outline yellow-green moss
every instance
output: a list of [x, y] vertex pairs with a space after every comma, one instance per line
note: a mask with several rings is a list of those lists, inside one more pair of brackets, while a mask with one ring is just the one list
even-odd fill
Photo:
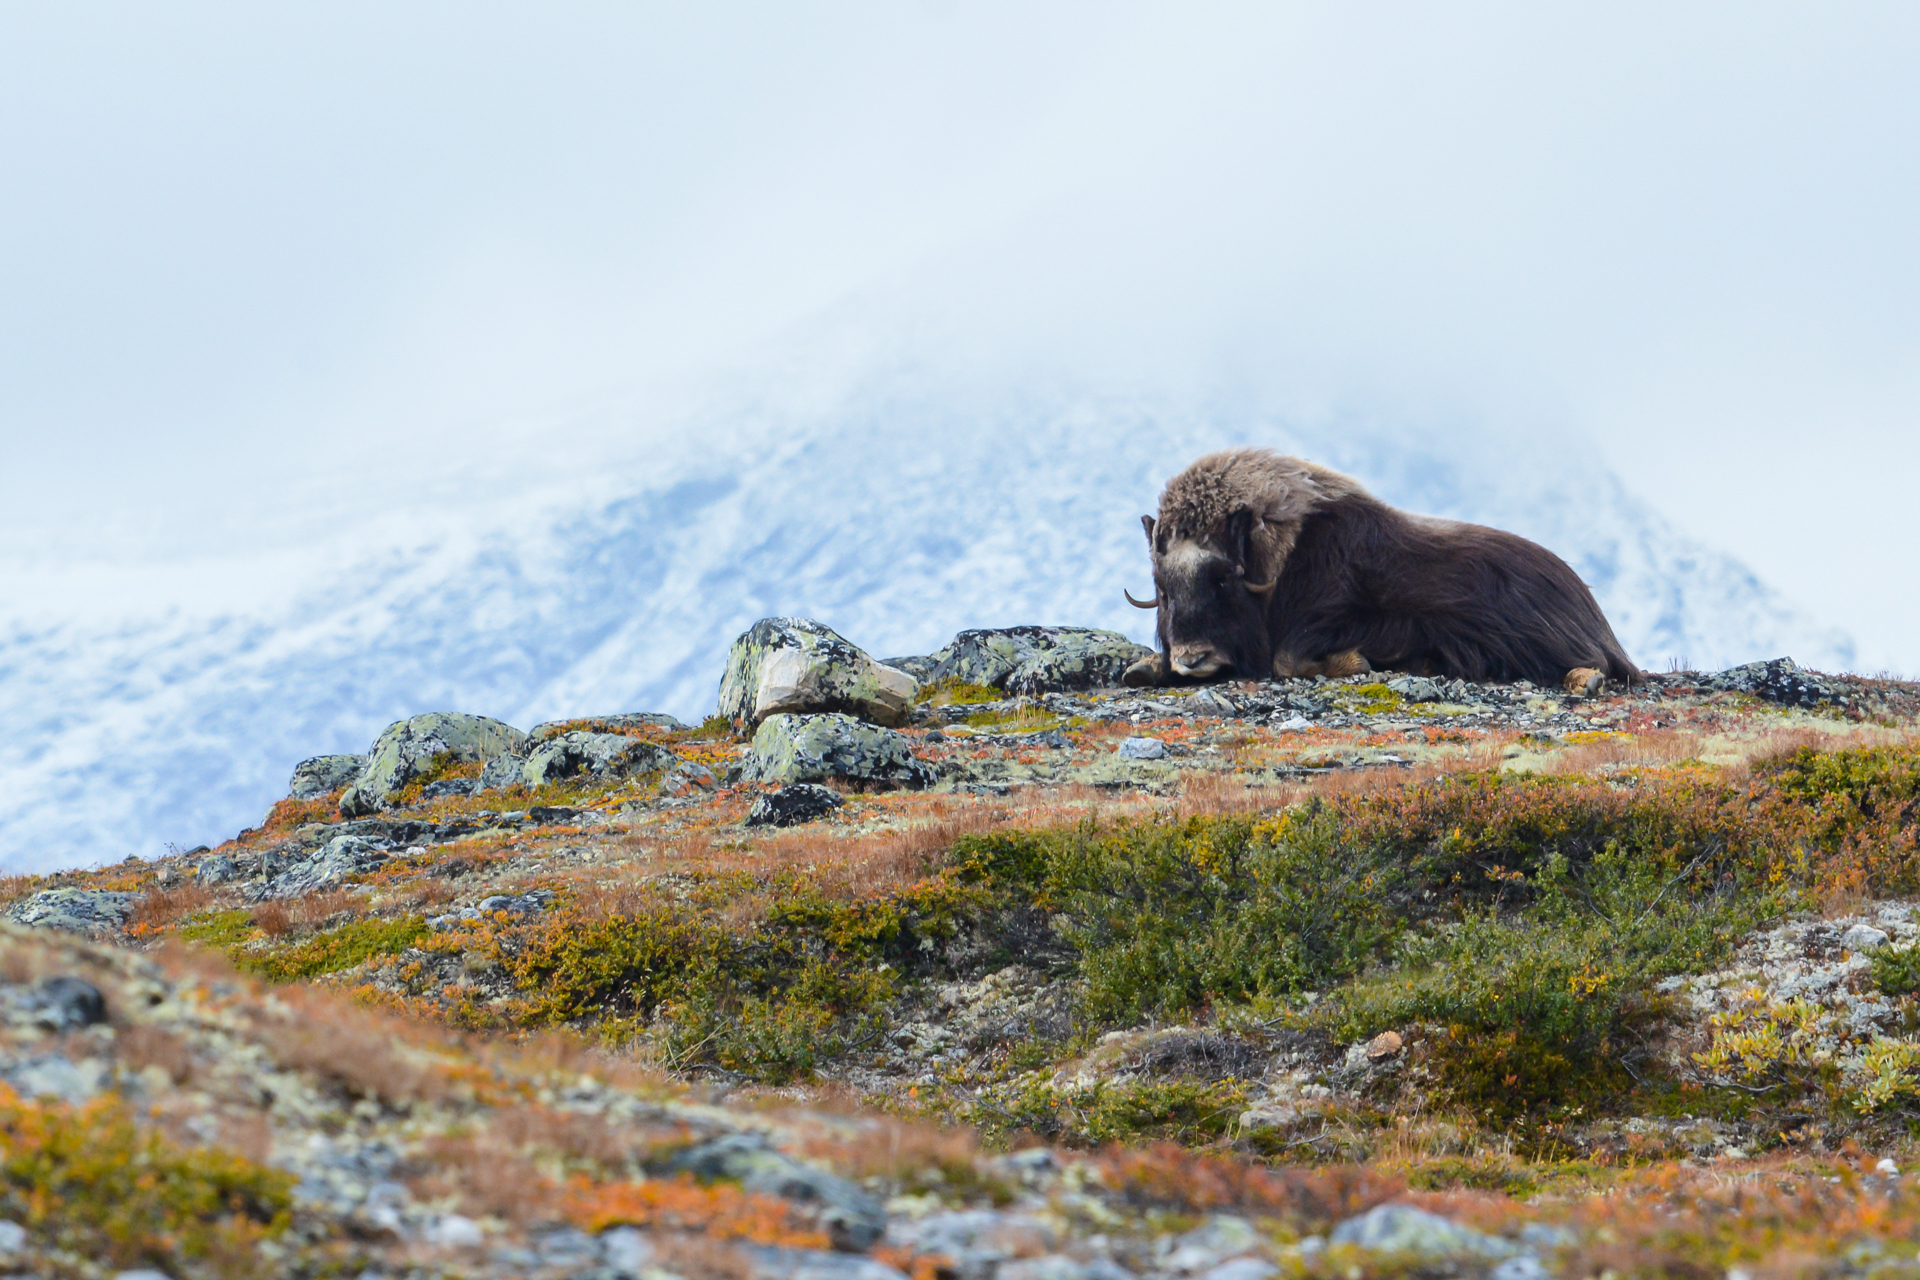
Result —
[[351, 968], [375, 956], [398, 953], [426, 936], [429, 931], [423, 917], [411, 916], [396, 920], [375, 919], [350, 922], [293, 945], [261, 951], [240, 951], [233, 953], [236, 967], [275, 982], [286, 982], [315, 977]]

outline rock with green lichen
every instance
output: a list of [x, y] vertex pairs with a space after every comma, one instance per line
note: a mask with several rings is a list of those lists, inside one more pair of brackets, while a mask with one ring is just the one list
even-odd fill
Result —
[[342, 814], [353, 818], [387, 808], [409, 783], [426, 780], [449, 764], [483, 762], [504, 755], [519, 755], [527, 743], [526, 733], [492, 718], [457, 713], [429, 713], [391, 724], [378, 738], [369, 753], [365, 767], [339, 803]]
[[987, 686], [1022, 695], [1117, 686], [1128, 666], [1153, 652], [1116, 632], [1075, 627], [1021, 626], [1003, 629], [963, 631], [931, 658], [930, 682], [946, 681]]
[[754, 726], [777, 714], [839, 712], [881, 725], [899, 725], [908, 719], [919, 685], [911, 675], [883, 665], [821, 623], [801, 618], [769, 618], [761, 620], [733, 643], [719, 691], [719, 713], [741, 729]]
[[782, 713], [769, 716], [758, 729], [742, 773], [747, 780], [782, 784], [842, 781], [866, 788], [925, 787], [936, 781], [934, 768], [912, 755], [908, 738], [892, 730], [870, 725], [844, 714], [795, 715]]
[[570, 731], [549, 738], [533, 748], [520, 769], [519, 780], [533, 788], [576, 778], [611, 779], [664, 770], [673, 764], [676, 758], [670, 750], [645, 740], [618, 734]]
[[304, 761], [295, 766], [289, 785], [289, 797], [298, 800], [309, 800], [324, 796], [351, 784], [360, 774], [366, 765], [367, 757], [359, 754], [334, 754], [314, 757]]

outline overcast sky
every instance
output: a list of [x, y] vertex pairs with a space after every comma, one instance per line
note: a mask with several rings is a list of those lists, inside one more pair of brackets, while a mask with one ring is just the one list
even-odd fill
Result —
[[0, 6], [0, 533], [17, 568], [103, 555], [169, 557], [239, 540], [300, 536], [483, 453], [521, 449], [559, 466], [579, 444], [514, 427], [583, 406], [647, 406], [847, 316], [978, 376], [1259, 386], [1298, 405], [1404, 406], [1408, 420], [1544, 432], [1605, 460], [1684, 530], [1741, 557], [1797, 602], [1860, 639], [1862, 666], [1920, 673], [1920, 572], [1914, 568], [1920, 396], [1920, 7], [1880, 6], [903, 5], [395, 5]]

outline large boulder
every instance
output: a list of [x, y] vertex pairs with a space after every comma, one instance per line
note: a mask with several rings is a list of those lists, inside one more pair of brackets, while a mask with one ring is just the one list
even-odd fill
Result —
[[1021, 626], [1005, 629], [964, 631], [930, 658], [929, 683], [951, 681], [993, 687], [1015, 696], [1119, 685], [1128, 666], [1154, 652], [1116, 632], [1074, 627]]
[[896, 725], [908, 719], [919, 685], [911, 675], [882, 665], [821, 623], [809, 619], [769, 618], [761, 620], [733, 643], [719, 692], [719, 713], [743, 730], [778, 714], [843, 712], [877, 724]]
[[337, 754], [313, 757], [295, 765], [290, 782], [289, 795], [295, 800], [309, 800], [323, 797], [352, 783], [365, 767], [368, 756], [356, 754]]
[[496, 719], [457, 713], [429, 713], [390, 725], [374, 743], [363, 771], [342, 797], [339, 808], [348, 818], [366, 815], [388, 807], [400, 791], [410, 783], [426, 777], [452, 763], [483, 762], [502, 755], [521, 755], [527, 742], [527, 734]]
[[577, 778], [612, 779], [667, 769], [676, 759], [673, 753], [658, 744], [619, 734], [571, 731], [552, 736], [534, 746], [519, 770], [519, 780], [531, 788]]
[[842, 713], [799, 715], [782, 713], [769, 716], [759, 727], [741, 774], [746, 780], [781, 784], [818, 783], [836, 779], [864, 788], [925, 787], [937, 778], [932, 767], [912, 755], [908, 738], [896, 731], [867, 724]]

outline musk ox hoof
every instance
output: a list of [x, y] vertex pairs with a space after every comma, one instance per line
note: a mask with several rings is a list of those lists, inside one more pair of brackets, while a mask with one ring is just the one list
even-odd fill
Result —
[[1127, 667], [1122, 676], [1121, 683], [1127, 687], [1158, 687], [1167, 683], [1167, 674], [1163, 655], [1156, 653], [1138, 660]]
[[1588, 697], [1597, 696], [1606, 690], [1607, 678], [1604, 672], [1595, 668], [1581, 667], [1568, 671], [1563, 682], [1564, 687], [1569, 694], [1578, 697]]

